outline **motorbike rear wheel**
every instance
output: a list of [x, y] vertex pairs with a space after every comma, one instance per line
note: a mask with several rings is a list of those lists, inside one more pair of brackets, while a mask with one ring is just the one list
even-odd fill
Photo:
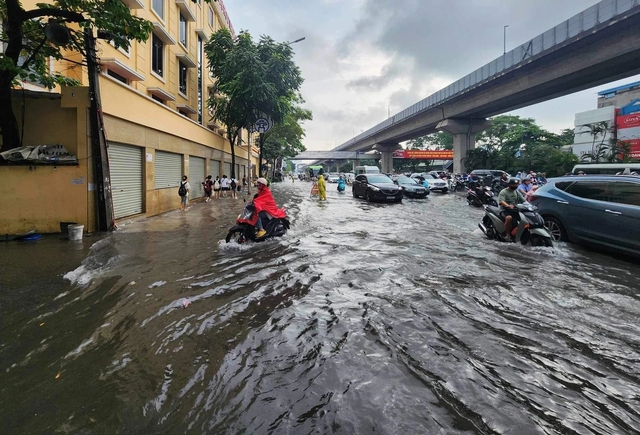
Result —
[[233, 229], [228, 232], [228, 233], [226, 237], [226, 243], [230, 243], [232, 239], [233, 240], [238, 244], [242, 244], [246, 242], [246, 238], [244, 234], [244, 230], [242, 229]]
[[531, 244], [532, 246], [547, 247], [553, 247], [553, 243], [552, 243], [551, 239], [537, 235], [532, 235], [530, 236]]

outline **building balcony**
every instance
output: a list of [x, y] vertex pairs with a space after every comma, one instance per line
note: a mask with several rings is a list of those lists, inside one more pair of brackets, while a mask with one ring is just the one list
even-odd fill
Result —
[[149, 93], [166, 102], [167, 101], [175, 101], [176, 97], [172, 94], [161, 88], [157, 87], [148, 87], [147, 90]]
[[191, 0], [176, 0], [176, 4], [180, 10], [185, 19], [190, 22], [194, 22], [196, 21], [196, 17], [191, 10], [189, 6], [190, 2], [192, 4]]
[[152, 23], [154, 27], [153, 32], [155, 35], [167, 45], [175, 45], [176, 41], [167, 31], [163, 25], [160, 22], [154, 21]]
[[186, 68], [196, 68], [197, 64], [186, 54], [181, 53], [183, 54], [177, 54], [176, 57], [183, 63]]
[[140, 0], [121, 0], [123, 3], [131, 9], [144, 9], [144, 3]]
[[114, 58], [100, 58], [99, 60], [100, 64], [106, 69], [112, 71], [128, 80], [133, 81], [144, 81], [145, 77], [138, 73], [133, 69], [120, 61]]

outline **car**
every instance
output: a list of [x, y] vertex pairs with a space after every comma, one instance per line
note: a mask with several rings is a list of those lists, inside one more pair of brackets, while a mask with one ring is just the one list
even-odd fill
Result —
[[388, 176], [381, 174], [361, 174], [356, 176], [355, 180], [352, 185], [352, 193], [354, 198], [360, 197], [364, 198], [368, 201], [401, 202], [404, 194], [402, 189], [398, 186], [394, 184], [392, 180]]
[[339, 177], [339, 175], [335, 174], [329, 174], [327, 177], [327, 182], [330, 183], [338, 183]]
[[421, 184], [424, 180], [428, 184], [430, 191], [433, 191], [443, 193], [447, 193], [449, 189], [449, 186], [447, 181], [437, 178], [430, 174], [426, 173], [415, 173], [411, 175], [411, 178], [418, 180]]
[[629, 175], [614, 176], [610, 175], [585, 175], [549, 179], [547, 184], [537, 189], [532, 195], [531, 203], [537, 207], [546, 227], [556, 240], [597, 246], [604, 249], [640, 257], [640, 177]]
[[403, 190], [404, 196], [411, 198], [426, 198], [430, 192], [429, 188], [425, 187], [420, 183], [414, 179], [406, 176], [397, 176], [392, 178], [393, 182], [397, 185]]

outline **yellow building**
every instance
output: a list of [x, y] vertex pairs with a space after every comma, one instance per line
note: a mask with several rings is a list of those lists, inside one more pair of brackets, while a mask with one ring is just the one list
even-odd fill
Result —
[[[182, 175], [188, 175], [192, 190], [191, 200], [203, 196], [202, 182], [206, 175], [231, 175], [231, 151], [229, 142], [224, 138], [225, 128], [212, 120], [205, 103], [213, 84], [207, 70], [203, 47], [213, 32], [223, 27], [233, 30], [221, 0], [209, 3], [186, 0], [121, 0], [131, 8], [132, 14], [153, 22], [154, 29], [147, 43], [134, 42], [128, 51], [116, 49], [107, 42], [98, 40], [97, 52], [101, 66], [100, 84], [103, 116], [108, 144], [114, 212], [116, 220], [137, 215], [151, 216], [179, 207], [178, 185]], [[94, 231], [95, 225], [92, 168], [93, 164], [86, 130], [87, 84], [86, 70], [71, 61], [51, 62], [51, 68], [81, 81], [83, 87], [49, 91], [34, 84], [25, 83], [25, 89], [60, 94], [63, 98], [50, 100], [31, 95], [25, 112], [17, 101], [15, 105], [19, 124], [24, 111], [28, 131], [24, 135], [24, 145], [35, 145], [60, 143], [79, 158], [79, 165], [73, 169], [61, 167], [55, 169], [38, 167], [37, 172], [25, 167], [0, 166], [0, 200], [8, 199], [0, 216], [0, 234], [13, 234], [34, 229], [41, 232], [58, 231], [59, 221], [74, 221], [85, 225], [85, 230]], [[46, 210], [39, 209], [32, 195], [18, 193], [9, 186], [31, 186], [44, 172], [51, 192], [59, 191], [69, 195], [69, 185], [80, 195], [72, 201], [75, 212], [69, 212], [69, 201], [48, 199]], [[68, 124], [54, 123], [46, 131], [30, 131], [36, 114], [46, 117], [53, 109], [54, 105], [66, 114]], [[247, 138], [245, 133], [242, 146], [236, 147], [236, 177], [240, 179], [247, 174]], [[72, 124], [75, 133], [61, 138], [56, 129], [69, 129]], [[252, 173], [257, 162], [257, 149], [252, 147]], [[24, 0], [24, 9], [35, 7], [36, 0]], [[31, 212], [26, 211], [22, 204], [33, 200]], [[66, 58], [80, 60], [79, 55], [71, 53]], [[45, 100], [49, 109], [38, 108]], [[81, 185], [78, 180], [80, 175], [85, 180]]]

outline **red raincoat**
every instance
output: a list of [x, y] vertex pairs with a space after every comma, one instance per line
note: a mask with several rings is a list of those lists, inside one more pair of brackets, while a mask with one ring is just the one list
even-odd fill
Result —
[[257, 197], [253, 201], [256, 211], [250, 224], [255, 225], [257, 221], [259, 212], [264, 211], [268, 213], [275, 218], [286, 218], [286, 212], [282, 209], [277, 208], [277, 205], [275, 201], [269, 188], [265, 186], [259, 192]]

